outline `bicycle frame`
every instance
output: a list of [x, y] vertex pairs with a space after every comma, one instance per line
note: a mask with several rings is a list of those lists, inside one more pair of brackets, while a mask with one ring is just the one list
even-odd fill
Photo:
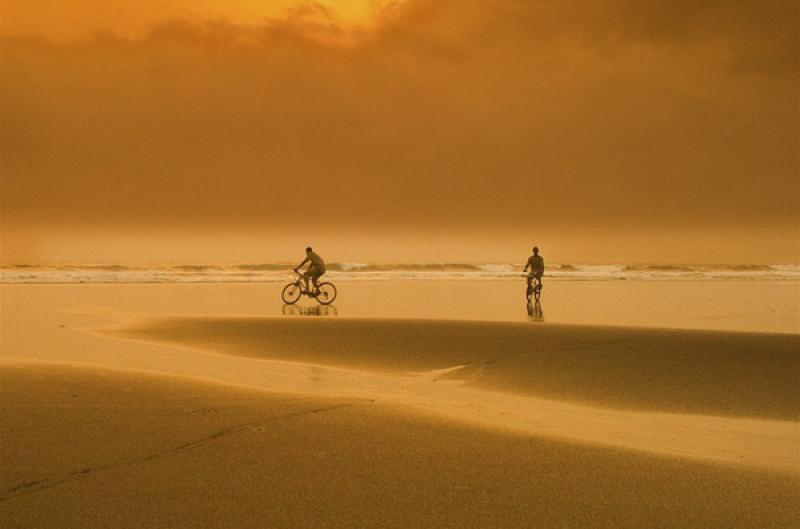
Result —
[[[298, 283], [301, 290], [301, 295], [305, 295], [310, 297], [313, 291], [306, 287], [306, 279], [302, 273], [295, 271], [297, 278], [296, 283]], [[308, 278], [312, 287], [314, 283], [314, 278]], [[320, 284], [319, 277], [317, 279], [318, 284]]]
[[295, 271], [297, 278], [295, 282], [300, 289], [301, 295], [309, 296], [311, 292], [306, 286], [306, 280], [304, 276], [299, 272]]
[[526, 297], [529, 303], [534, 299], [538, 302], [540, 298], [542, 289], [542, 283], [541, 278], [534, 277], [528, 276], [527, 274], [522, 276], [527, 278], [527, 284]]

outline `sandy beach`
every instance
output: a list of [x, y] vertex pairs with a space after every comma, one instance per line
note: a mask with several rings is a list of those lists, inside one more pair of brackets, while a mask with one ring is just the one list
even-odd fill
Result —
[[1, 454], [0, 521], [7, 527], [708, 527], [794, 527], [800, 520], [796, 499], [800, 481], [800, 335], [791, 334], [423, 319], [255, 316], [230, 300], [218, 299], [213, 313], [190, 295], [165, 297], [163, 288], [129, 285], [104, 289], [79, 286], [3, 287], [0, 371]]
[[4, 432], [4, 456], [1, 512], [6, 527], [166, 526], [177, 527], [261, 526], [270, 527], [516, 527], [549, 526], [791, 527], [797, 520], [797, 476], [539, 439], [472, 427], [358, 399], [300, 399], [172, 378], [70, 367], [25, 365], [2, 368]]
[[800, 529], [800, 112], [798, 108], [798, 0], [751, 2], [447, 0], [102, 0], [0, 1], [0, 529], [390, 529], [601, 528]]

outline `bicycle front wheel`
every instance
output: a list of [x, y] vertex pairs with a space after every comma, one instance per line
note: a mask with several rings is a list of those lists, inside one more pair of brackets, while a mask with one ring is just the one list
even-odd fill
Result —
[[325, 305], [330, 305], [336, 299], [337, 295], [337, 290], [335, 286], [331, 283], [327, 282], [319, 283], [319, 294], [315, 298], [320, 304]]
[[295, 282], [286, 285], [283, 290], [281, 296], [284, 303], [288, 305], [292, 305], [296, 303], [301, 296], [302, 292], [299, 283]]

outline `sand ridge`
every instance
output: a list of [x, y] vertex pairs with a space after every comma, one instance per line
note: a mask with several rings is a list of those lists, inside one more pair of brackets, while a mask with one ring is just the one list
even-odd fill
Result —
[[[522, 392], [497, 391], [482, 383], [463, 383], [462, 376], [475, 377], [468, 364], [418, 372], [401, 371], [398, 366], [429, 366], [448, 361], [470, 359], [484, 370], [499, 362], [505, 347], [515, 351], [510, 360], [523, 356], [531, 341], [562, 345], [554, 351], [531, 350], [531, 354], [549, 359], [565, 353], [569, 342], [582, 358], [556, 358], [578, 368], [561, 374], [571, 388], [575, 373], [595, 373], [601, 369], [617, 368], [609, 377], [642, 393], [642, 383], [623, 360], [630, 352], [618, 349], [624, 340], [642, 347], [676, 333], [649, 331], [622, 329], [563, 327], [548, 332], [512, 325], [453, 322], [304, 321], [300, 331], [296, 320], [199, 318], [174, 320], [122, 330], [121, 335], [138, 339], [148, 338], [257, 360], [248, 368], [262, 373], [259, 384], [274, 391], [334, 397], [345, 395], [405, 405], [480, 426], [501, 428], [531, 435], [788, 472], [800, 474], [800, 426], [797, 421], [757, 417], [672, 412], [669, 406], [657, 411], [630, 406], [621, 408], [583, 398], [554, 399], [537, 394], [535, 380]], [[730, 336], [724, 333], [676, 334], [696, 350], [703, 346], [723, 347]], [[697, 379], [707, 379], [726, 357], [715, 352], [697, 362]], [[738, 391], [736, 379], [715, 386], [715, 397]], [[516, 362], [517, 375], [537, 375], [530, 363]], [[775, 349], [776, 356], [785, 358], [790, 369], [798, 369], [787, 349]], [[502, 344], [493, 348], [491, 360], [481, 361], [489, 339]], [[306, 351], [303, 362], [285, 360], [287, 351]], [[415, 332], [428, 342], [405, 341], [399, 332]], [[772, 395], [772, 402], [792, 404], [796, 395]], [[327, 343], [346, 342], [346, 347], [323, 348], [315, 340], [320, 336]], [[308, 362], [308, 357], [334, 359], [333, 366]], [[778, 347], [790, 344], [796, 337], [777, 336]], [[661, 359], [661, 375], [667, 378], [675, 374], [662, 368], [672, 358]], [[489, 374], [496, 387], [506, 370]], [[692, 388], [681, 387], [678, 395], [690, 400]], [[372, 362], [389, 368], [377, 371], [364, 368]], [[344, 348], [350, 355], [334, 356]], [[737, 373], [740, 379], [753, 373]], [[434, 350], [428, 357], [419, 353]], [[284, 349], [286, 340], [294, 344]]]
[[627, 409], [800, 421], [800, 335], [562, 325], [534, 326], [516, 323], [421, 320], [225, 317], [157, 318], [125, 327], [113, 335], [179, 345], [231, 355], [300, 362], [386, 373], [419, 373], [444, 369], [453, 371], [446, 376], [480, 388]]

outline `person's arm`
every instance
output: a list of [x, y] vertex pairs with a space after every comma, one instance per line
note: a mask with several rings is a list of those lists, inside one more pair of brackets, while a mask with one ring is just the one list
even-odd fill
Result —
[[299, 268], [303, 266], [305, 264], [310, 260], [307, 256], [301, 263], [294, 268], [295, 272], [298, 272]]
[[527, 272], [528, 269], [531, 264], [531, 259], [529, 258], [523, 270], [523, 272]]

